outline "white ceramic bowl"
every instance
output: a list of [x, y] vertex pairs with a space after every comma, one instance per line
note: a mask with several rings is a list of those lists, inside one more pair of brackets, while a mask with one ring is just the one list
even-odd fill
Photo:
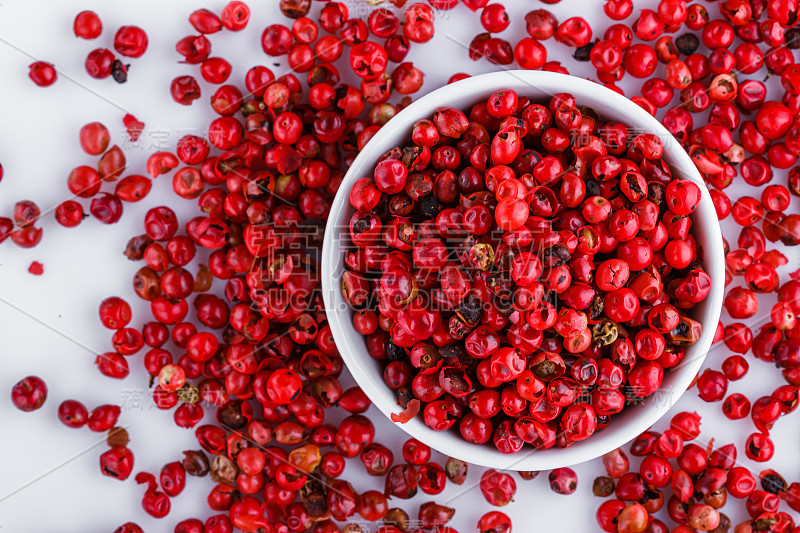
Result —
[[541, 101], [559, 92], [572, 93], [579, 106], [593, 107], [604, 120], [618, 121], [642, 132], [655, 133], [664, 143], [664, 158], [671, 167], [674, 176], [692, 180], [700, 186], [702, 193], [700, 206], [692, 216], [694, 236], [702, 250], [703, 263], [712, 280], [712, 288], [709, 297], [694, 309], [693, 317], [705, 326], [700, 340], [687, 349], [681, 365], [665, 373], [662, 389], [647, 399], [643, 404], [627, 408], [613, 419], [609, 427], [565, 449], [534, 450], [528, 447], [515, 454], [502, 454], [489, 443], [485, 445], [473, 445], [463, 440], [456, 430], [438, 432], [427, 428], [419, 417], [399, 426], [403, 431], [443, 453], [475, 464], [510, 470], [546, 470], [575, 464], [598, 457], [632, 440], [662, 417], [686, 390], [700, 368], [711, 345], [720, 314], [724, 288], [724, 255], [720, 228], [710, 195], [693, 163], [680, 145], [656, 119], [630, 100], [593, 82], [570, 76], [548, 72], [511, 70], [471, 77], [435, 90], [404, 109], [376, 134], [359, 154], [348, 171], [333, 203], [325, 231], [321, 265], [323, 294], [328, 319], [335, 341], [348, 368], [364, 392], [385, 415], [401, 411], [392, 392], [382, 380], [382, 364], [369, 356], [363, 337], [352, 327], [352, 312], [339, 291], [344, 270], [343, 255], [350, 246], [348, 224], [354, 210], [349, 203], [349, 190], [359, 178], [372, 175], [376, 160], [387, 150], [408, 141], [413, 123], [418, 119], [431, 117], [437, 108], [444, 106], [466, 110], [498, 89], [513, 89], [519, 94]]

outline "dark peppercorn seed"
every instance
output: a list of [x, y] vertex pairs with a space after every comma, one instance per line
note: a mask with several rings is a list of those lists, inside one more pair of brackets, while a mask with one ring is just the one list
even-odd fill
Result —
[[587, 44], [576, 49], [572, 57], [577, 61], [586, 62], [590, 60], [590, 54], [595, 44], [593, 41]]
[[720, 512], [720, 521], [718, 526], [709, 533], [727, 533], [732, 525], [730, 519], [724, 514]]
[[440, 348], [439, 355], [447, 359], [452, 359], [460, 357], [465, 352], [463, 347], [458, 345], [451, 345]]
[[111, 74], [114, 80], [118, 83], [126, 83], [128, 74], [128, 69], [130, 65], [123, 64], [120, 60], [115, 60], [112, 67], [112, 72]]
[[403, 409], [407, 408], [408, 404], [414, 397], [409, 387], [402, 387], [396, 391], [396, 396], [398, 403]]
[[678, 50], [681, 54], [687, 56], [692, 54], [698, 49], [699, 45], [699, 39], [695, 34], [691, 33], [687, 33], [677, 37], [675, 43]]
[[435, 217], [441, 209], [440, 205], [431, 193], [419, 199], [415, 208], [418, 215], [427, 218]]
[[792, 50], [796, 49], [800, 49], [800, 28], [795, 27], [786, 30], [784, 35], [785, 41], [785, 46]]
[[600, 195], [601, 191], [600, 186], [595, 180], [587, 179], [585, 183], [586, 187], [586, 197], [596, 196]]
[[615, 484], [613, 479], [609, 477], [605, 476], [599, 476], [594, 481], [592, 490], [594, 495], [598, 497], [606, 497], [613, 493], [615, 489]]
[[210, 465], [207, 457], [203, 451], [197, 450], [188, 450], [183, 452], [184, 458], [182, 464], [187, 473], [187, 474], [198, 477], [202, 477], [208, 474], [210, 469]]
[[781, 477], [776, 474], [767, 474], [761, 478], [761, 485], [763, 489], [767, 492], [774, 494], [778, 494], [786, 490], [786, 482]]
[[406, 353], [404, 349], [389, 341], [386, 348], [387, 358], [391, 361], [402, 360], [406, 358]]

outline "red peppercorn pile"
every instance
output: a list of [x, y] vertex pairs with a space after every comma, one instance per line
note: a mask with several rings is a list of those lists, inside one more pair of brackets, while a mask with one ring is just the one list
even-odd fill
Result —
[[502, 453], [517, 453], [528, 443], [537, 449], [567, 446], [590, 437], [630, 402], [650, 396], [661, 387], [664, 371], [683, 362], [683, 348], [697, 342], [703, 326], [686, 315], [710, 293], [711, 281], [700, 261], [689, 218], [700, 203], [700, 187], [689, 180], [673, 179], [659, 138], [644, 132], [630, 137], [625, 125], [606, 121], [565, 93], [555, 95], [547, 102], [535, 103], [511, 90], [500, 89], [467, 111], [440, 107], [431, 118], [415, 122], [409, 144], [388, 150], [377, 162], [372, 177], [360, 178], [348, 193], [354, 210], [349, 226], [352, 250], [346, 253], [341, 293], [354, 309], [353, 325], [365, 337], [372, 357], [386, 361], [383, 379], [395, 393], [407, 419], [421, 410], [427, 427], [441, 432], [455, 426], [466, 441], [482, 445], [490, 440]]
[[[724, 422], [714, 405], [690, 405], [704, 414], [704, 438], [730, 431], [741, 463], [760, 477], [755, 461], [793, 457], [794, 441], [779, 439], [790, 426], [798, 382], [795, 316], [798, 310], [791, 245], [797, 244], [797, 135], [795, 7], [793, 1], [607, 2], [576, 10], [573, 0], [487, 8], [482, 0], [448, 1], [378, 11], [361, 3], [334, 4], [285, 0], [274, 5], [210, 4], [172, 19], [161, 5], [141, 19], [107, 12], [55, 20], [55, 13], [22, 13], [17, 44], [35, 57], [13, 55], [7, 79], [24, 82], [23, 96], [0, 110], [14, 134], [0, 146], [3, 213], [0, 224], [3, 299], [72, 339], [45, 366], [40, 358], [55, 351], [55, 337], [3, 302], [4, 390], [31, 373], [47, 380], [48, 396], [14, 393], [15, 403], [41, 409], [25, 414], [2, 402], [10, 424], [27, 437], [36, 420], [64, 422], [30, 439], [8, 438], [2, 497], [48, 468], [54, 449], [68, 457], [100, 442], [59, 474], [102, 469], [97, 493], [61, 490], [43, 514], [36, 483], [3, 502], [3, 526], [24, 511], [23, 531], [36, 530], [40, 520], [91, 517], [91, 527], [109, 531], [131, 519], [153, 531], [230, 531], [233, 523], [251, 531], [268, 522], [277, 530], [343, 531], [347, 521], [384, 519], [429, 530], [446, 521], [459, 530], [506, 530], [511, 516], [518, 532], [526, 529], [533, 493], [543, 519], [563, 527], [563, 516], [593, 516], [595, 506], [545, 490], [588, 495], [590, 464], [523, 480], [515, 496], [507, 480], [475, 468], [465, 480], [464, 465], [420, 452], [401, 453], [401, 441], [349, 381], [329, 337], [314, 286], [315, 233], [351, 157], [412, 97], [463, 75], [443, 68], [473, 73], [508, 65], [572, 72], [624, 90], [640, 105], [656, 114], [685, 146], [708, 181], [731, 248], [728, 259], [731, 284], [718, 343], [696, 388], [699, 394], [742, 422]], [[775, 513], [775, 498], [758, 493], [750, 507], [733, 497], [724, 510], [734, 523], [754, 520], [751, 511]], [[777, 467], [789, 488], [769, 477], [770, 490], [780, 492], [780, 512], [796, 506], [792, 470]], [[133, 416], [129, 389], [143, 390], [164, 413]], [[172, 108], [195, 127], [171, 132], [165, 143], [155, 134]], [[124, 299], [103, 304], [102, 322], [114, 329], [95, 339], [97, 308], [110, 293]], [[154, 54], [170, 58], [162, 79], [149, 70]], [[642, 510], [635, 506], [624, 515], [631, 531], [641, 526]], [[470, 500], [456, 499], [458, 481], [477, 484]], [[35, 259], [48, 266], [41, 278], [24, 272]], [[115, 382], [81, 373], [93, 363]], [[446, 51], [464, 63], [427, 62]], [[499, 512], [483, 506], [478, 491], [490, 504], [511, 501]], [[68, 117], [71, 125], [61, 133], [52, 117]], [[158, 414], [171, 416], [180, 429], [166, 428]], [[714, 517], [706, 507], [697, 507], [694, 519]], [[114, 262], [121, 250], [136, 262]], [[112, 274], [119, 282], [110, 287], [99, 282]], [[67, 75], [94, 92], [85, 94]], [[162, 34], [156, 22], [170, 18]]]
[[[630, 455], [641, 460], [637, 470], [623, 449], [618, 449], [602, 457], [606, 475], [595, 478], [592, 489], [595, 496], [604, 498], [611, 497], [600, 505], [596, 514], [596, 521], [602, 530], [611, 533], [622, 531], [674, 532], [709, 531], [725, 531], [733, 527], [738, 516], [730, 517], [722, 510], [729, 512], [731, 500], [742, 503], [746, 513], [735, 527], [734, 532], [759, 531], [795, 531], [795, 519], [789, 511], [797, 512], [800, 507], [798, 483], [788, 484], [779, 473], [771, 469], [749, 469], [739, 462], [737, 448], [734, 444], [715, 445], [714, 438], [707, 442], [700, 440], [700, 417], [697, 413], [679, 412], [671, 420], [665, 432], [647, 431], [634, 440], [628, 448]], [[758, 461], [764, 460], [753, 453], [762, 446], [749, 439], [745, 449], [748, 458]], [[670, 530], [666, 519], [679, 525]]]

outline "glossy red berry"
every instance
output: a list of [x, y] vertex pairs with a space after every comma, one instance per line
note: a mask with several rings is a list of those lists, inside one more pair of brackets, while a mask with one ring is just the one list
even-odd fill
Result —
[[85, 61], [85, 69], [90, 76], [97, 79], [103, 79], [111, 76], [116, 59], [114, 55], [110, 50], [103, 48], [98, 48], [89, 53]]
[[103, 28], [102, 22], [99, 16], [93, 11], [86, 10], [81, 12], [76, 15], [73, 25], [73, 30], [76, 37], [89, 40], [95, 39], [101, 35]]
[[41, 378], [34, 376], [30, 376], [21, 380], [14, 385], [11, 390], [11, 398], [12, 402], [16, 408], [22, 411], [28, 412], [36, 410], [42, 407], [46, 400], [48, 391], [46, 384]]
[[118, 30], [114, 38], [114, 48], [119, 54], [128, 57], [137, 58], [143, 55], [147, 49], [148, 45], [148, 36], [142, 28], [135, 26], [121, 26]]
[[58, 410], [58, 419], [66, 426], [72, 428], [80, 428], [87, 424], [89, 414], [87, 409], [81, 402], [74, 400], [66, 400], [60, 404]]
[[48, 87], [56, 82], [58, 76], [55, 67], [50, 63], [43, 61], [37, 61], [29, 65], [29, 78], [37, 85], [41, 87]]

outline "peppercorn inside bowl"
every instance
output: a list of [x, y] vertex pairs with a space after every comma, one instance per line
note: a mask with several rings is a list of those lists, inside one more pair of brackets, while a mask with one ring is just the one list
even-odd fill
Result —
[[552, 72], [506, 71], [467, 78], [432, 92], [401, 111], [365, 145], [349, 169], [332, 205], [325, 233], [321, 264], [323, 295], [331, 331], [348, 369], [373, 403], [407, 433], [443, 453], [479, 465], [512, 470], [548, 470], [594, 459], [633, 439], [663, 416], [692, 382], [713, 342], [724, 291], [724, 256], [720, 228], [709, 192], [688, 154], [655, 118], [626, 98], [593, 82]]

